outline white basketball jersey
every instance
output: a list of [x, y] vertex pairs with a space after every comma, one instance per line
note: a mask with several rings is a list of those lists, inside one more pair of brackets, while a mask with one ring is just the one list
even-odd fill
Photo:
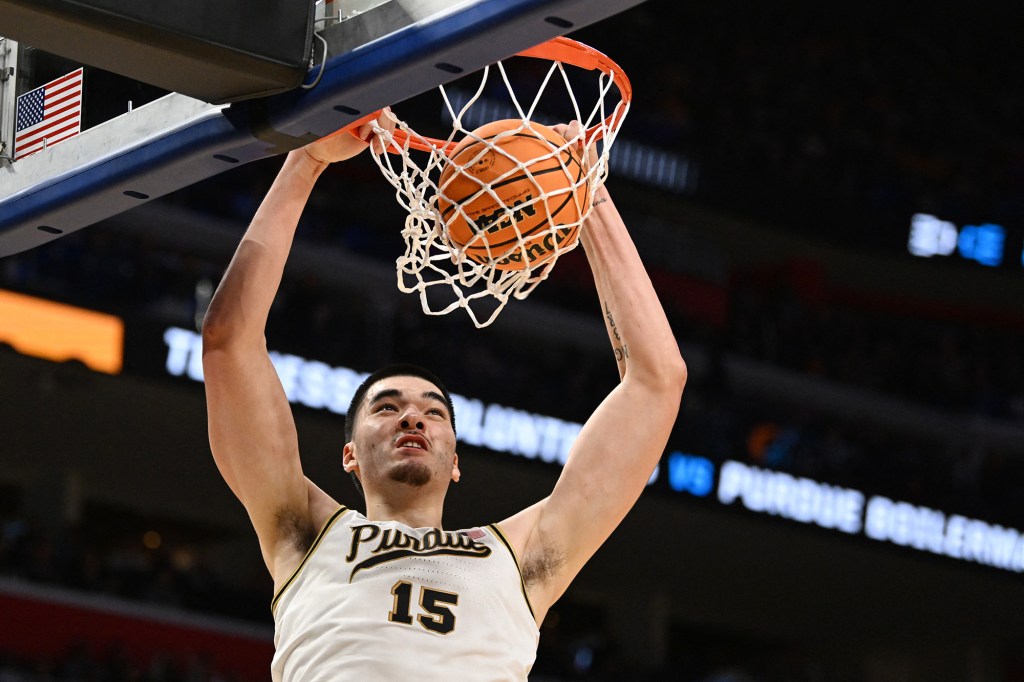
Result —
[[272, 665], [273, 682], [448, 680], [488, 682], [526, 680], [536, 655], [539, 633], [514, 553], [497, 526], [459, 531], [409, 527], [395, 521], [373, 522], [358, 512], [342, 507], [329, 519], [298, 568], [278, 592], [273, 603], [276, 651]]

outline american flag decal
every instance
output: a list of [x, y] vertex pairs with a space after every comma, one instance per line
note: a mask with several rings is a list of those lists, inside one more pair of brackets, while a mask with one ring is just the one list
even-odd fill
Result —
[[15, 160], [27, 156], [53, 144], [77, 135], [81, 129], [83, 67], [22, 95], [17, 98], [15, 149]]

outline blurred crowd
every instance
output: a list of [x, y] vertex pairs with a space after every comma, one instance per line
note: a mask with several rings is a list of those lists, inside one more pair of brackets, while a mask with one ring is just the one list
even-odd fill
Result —
[[1024, 327], [995, 324], [985, 325], [961, 319], [946, 319], [855, 307], [849, 304], [817, 304], [801, 300], [798, 293], [780, 281], [763, 286], [752, 285], [735, 287], [731, 292], [729, 321], [723, 344], [729, 351], [774, 365], [932, 407], [945, 412], [973, 415], [1024, 425]]
[[221, 576], [209, 566], [198, 543], [165, 544], [161, 547], [147, 547], [138, 537], [112, 531], [99, 522], [85, 527], [77, 525], [56, 529], [43, 526], [35, 519], [15, 515], [5, 520], [0, 528], [0, 576], [163, 606], [267, 623], [270, 586], [265, 582], [248, 586], [239, 575]]
[[0, 682], [234, 682], [238, 678], [220, 673], [208, 660], [200, 656], [191, 657], [186, 660], [170, 655], [157, 656], [142, 662], [121, 647], [115, 645], [100, 653], [95, 652], [84, 646], [75, 646], [54, 660], [29, 659], [6, 654], [0, 648]]
[[1019, 189], [1024, 178], [1024, 145], [1018, 124], [1024, 114], [1024, 91], [1016, 74], [1024, 60], [1009, 14], [947, 3], [925, 9], [874, 4], [826, 11], [808, 2], [759, 3], [746, 0], [673, 6], [671, 21], [665, 21], [656, 3], [582, 32], [585, 39], [616, 57], [634, 82], [636, 102], [626, 132], [692, 155], [700, 162], [701, 175], [695, 196], [725, 209], [856, 246], [900, 245], [900, 230], [914, 211], [936, 213], [954, 221], [984, 219], [1022, 224], [1024, 201]]

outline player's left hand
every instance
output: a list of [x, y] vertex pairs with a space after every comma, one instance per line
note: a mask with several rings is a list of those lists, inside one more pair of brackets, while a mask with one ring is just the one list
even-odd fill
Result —
[[380, 111], [376, 119], [365, 122], [354, 130], [345, 128], [309, 144], [303, 150], [316, 161], [327, 164], [343, 161], [356, 156], [372, 144], [374, 153], [381, 154], [384, 149], [375, 131], [375, 126], [389, 133], [393, 131], [395, 126], [395, 119], [388, 107]]

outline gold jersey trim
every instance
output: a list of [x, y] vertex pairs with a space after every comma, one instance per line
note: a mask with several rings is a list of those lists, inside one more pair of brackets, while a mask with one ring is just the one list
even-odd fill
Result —
[[272, 615], [276, 615], [276, 607], [285, 590], [294, 582], [317, 548], [326, 534], [337, 520], [346, 512], [351, 511], [342, 504], [323, 525], [321, 529], [300, 563], [294, 570], [290, 576], [275, 594], [272, 600], [271, 607]]
[[487, 526], [510, 552], [520, 577], [521, 590], [525, 601], [531, 615], [536, 621], [536, 616], [533, 609], [528, 595], [519, 560], [514, 549], [496, 522]]

